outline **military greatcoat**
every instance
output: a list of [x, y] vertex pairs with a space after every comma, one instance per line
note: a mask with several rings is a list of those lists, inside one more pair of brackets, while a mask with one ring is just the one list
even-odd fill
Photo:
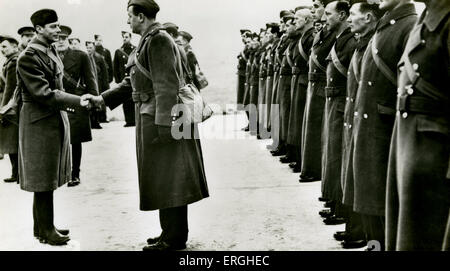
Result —
[[388, 250], [441, 250], [442, 244], [445, 234], [450, 203], [450, 177], [449, 172], [450, 136], [450, 68], [450, 0], [433, 0], [427, 3], [427, 9], [411, 32], [399, 65], [397, 108], [398, 112], [396, 117], [389, 161], [389, 168], [387, 198], [387, 240], [386, 244]]

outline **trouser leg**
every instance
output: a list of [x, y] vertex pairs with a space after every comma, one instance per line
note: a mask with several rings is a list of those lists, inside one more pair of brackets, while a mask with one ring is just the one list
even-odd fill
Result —
[[9, 156], [12, 168], [12, 173], [11, 177], [17, 179], [18, 177], [18, 154], [16, 153], [14, 154], [9, 154]]
[[356, 240], [365, 240], [366, 238], [365, 233], [363, 227], [362, 218], [360, 214], [353, 212], [350, 208], [346, 225], [346, 231], [349, 235], [350, 236], [349, 241]]
[[161, 240], [171, 244], [175, 244], [186, 243], [188, 239], [188, 209], [187, 205], [184, 206], [164, 209], [160, 209], [159, 212], [160, 224], [162, 229]]
[[77, 178], [79, 178], [80, 174], [80, 169], [82, 153], [82, 143], [72, 143], [72, 179]]
[[53, 190], [48, 192], [35, 192], [34, 195], [35, 214], [37, 219], [38, 228], [39, 228], [40, 235], [51, 232], [54, 228], [54, 217], [53, 194]]

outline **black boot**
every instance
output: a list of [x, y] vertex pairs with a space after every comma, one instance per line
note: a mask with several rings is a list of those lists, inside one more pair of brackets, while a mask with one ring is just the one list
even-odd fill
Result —
[[34, 200], [36, 211], [35, 209], [35, 214], [37, 218], [37, 224], [39, 235], [40, 241], [43, 243], [47, 243], [54, 246], [59, 246], [67, 244], [70, 239], [68, 236], [64, 236], [57, 232], [56, 228], [54, 226], [54, 219], [53, 196], [53, 191], [48, 192], [36, 192]]

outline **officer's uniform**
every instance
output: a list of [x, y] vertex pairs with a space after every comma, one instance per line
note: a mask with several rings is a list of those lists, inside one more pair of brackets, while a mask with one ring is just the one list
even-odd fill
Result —
[[341, 181], [341, 185], [343, 192], [342, 203], [346, 206], [349, 211], [349, 215], [346, 225], [346, 232], [350, 234], [351, 239], [355, 240], [366, 236], [360, 236], [363, 234], [361, 216], [353, 211], [354, 194], [353, 163], [353, 146], [354, 142], [353, 135], [354, 105], [361, 75], [361, 62], [365, 51], [370, 40], [375, 31], [371, 31], [363, 37], [360, 37], [356, 45], [356, 49], [351, 60], [347, 79], [346, 98], [344, 113], [342, 158]]
[[353, 210], [363, 215], [363, 220], [369, 240], [376, 240], [380, 242], [383, 249], [384, 239], [387, 163], [395, 113], [396, 91], [397, 87], [395, 70], [397, 64], [400, 59], [410, 31], [417, 19], [414, 4], [409, 3], [400, 6], [385, 14], [378, 23], [375, 35], [369, 44], [362, 60], [361, 79], [355, 103], [354, 122], [354, 141], [353, 162], [355, 193]]
[[294, 158], [299, 168], [301, 164], [301, 140], [303, 117], [306, 100], [306, 96], [308, 81], [308, 62], [311, 49], [314, 38], [314, 28], [305, 29], [305, 30], [302, 34], [300, 40], [295, 45], [292, 56], [293, 60], [291, 89], [292, 97], [290, 114], [289, 119], [289, 127], [287, 139], [287, 144], [293, 146]]
[[266, 121], [265, 116], [266, 118], [266, 110], [267, 106], [265, 104], [266, 95], [267, 67], [267, 55], [268, 51], [267, 46], [260, 48], [261, 54], [259, 60], [259, 71], [258, 94], [258, 134], [259, 136], [260, 127], [262, 128], [264, 124]]
[[313, 44], [309, 61], [309, 74], [308, 76], [309, 82], [303, 120], [301, 159], [302, 165], [300, 178], [304, 178], [309, 177], [315, 180], [321, 180], [322, 141], [321, 140], [322, 134], [323, 118], [325, 103], [326, 69], [326, 58], [335, 42], [337, 33], [334, 31], [329, 31], [324, 27], [320, 32], [316, 34]]
[[266, 83], [266, 94], [265, 103], [267, 106], [265, 117], [264, 117], [266, 121], [264, 124], [264, 128], [269, 131], [270, 131], [271, 127], [271, 113], [273, 93], [274, 73], [274, 53], [276, 46], [278, 42], [278, 38], [274, 38], [274, 39], [268, 47], [266, 57], [266, 68], [267, 72]]
[[323, 133], [322, 168], [322, 196], [336, 203], [336, 217], [346, 217], [346, 213], [340, 208], [342, 199], [342, 189], [340, 180], [341, 174], [342, 152], [342, 140], [344, 117], [345, 100], [347, 83], [348, 69], [356, 44], [356, 40], [349, 27], [336, 38], [336, 42], [333, 46], [327, 59], [328, 63], [327, 68], [327, 85], [325, 88], [325, 94], [326, 98], [325, 107]]
[[[131, 53], [136, 47], [130, 43], [124, 43], [121, 48], [116, 50], [115, 53], [113, 62], [114, 66], [113, 71], [114, 69], [114, 78], [116, 83], [120, 83], [125, 77], [129, 75], [126, 70], [126, 66], [127, 64], [128, 58]], [[131, 98], [130, 100], [123, 103], [123, 109], [126, 125], [127, 126], [135, 126], [135, 118], [134, 103]]]
[[387, 250], [441, 250], [446, 227], [450, 200], [449, 164], [450, 142], [449, 132], [450, 122], [450, 95], [449, 91], [450, 79], [450, 39], [449, 35], [450, 23], [450, 0], [427, 2], [427, 9], [411, 32], [402, 57], [399, 64], [397, 111], [389, 161], [389, 169], [387, 199]]
[[[16, 116], [5, 116], [0, 122], [0, 154], [8, 154], [11, 162], [12, 170], [12, 174], [9, 180], [13, 182], [17, 181], [18, 175], [18, 132], [19, 134], [18, 125], [18, 120]], [[1, 78], [5, 78], [0, 86], [0, 93], [3, 92], [2, 98], [0, 102], [0, 108], [2, 108], [8, 104], [13, 97], [17, 82], [16, 70], [18, 55], [18, 53], [15, 53], [7, 58], [3, 66]]]
[[[98, 95], [98, 87], [93, 67], [86, 52], [78, 50], [67, 49], [65, 52], [59, 52], [59, 56], [60, 56], [64, 65], [64, 72], [63, 85], [67, 93], [73, 94], [79, 96], [86, 94]], [[70, 112], [69, 110], [68, 116], [70, 123], [70, 141], [72, 145], [72, 159], [73, 165], [72, 172], [73, 178], [79, 178], [79, 174], [81, 161], [81, 143], [88, 142], [92, 140], [91, 126], [89, 113], [85, 111]]]

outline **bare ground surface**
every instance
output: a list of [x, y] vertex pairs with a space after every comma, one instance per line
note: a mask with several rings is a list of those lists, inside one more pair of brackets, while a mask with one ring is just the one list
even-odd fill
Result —
[[[203, 152], [210, 193], [210, 197], [189, 207], [190, 234], [187, 250], [254, 251], [282, 250], [293, 251], [310, 250], [314, 251], [341, 250], [340, 244], [332, 238], [333, 233], [344, 229], [344, 225], [334, 226], [325, 226], [318, 214], [323, 205], [317, 199], [320, 195], [320, 183], [298, 184], [298, 174], [292, 174], [287, 165], [283, 165], [264, 148], [270, 140], [258, 140], [239, 130], [247, 124], [243, 115], [218, 115], [209, 120], [201, 127]], [[158, 212], [141, 212], [138, 208], [138, 190], [134, 135], [134, 128], [123, 128], [122, 120], [103, 124], [104, 130], [93, 130], [94, 141], [83, 145], [81, 185], [74, 188], [62, 187], [55, 192], [55, 224], [62, 228], [70, 227], [72, 240], [65, 247], [53, 247], [39, 243], [32, 237], [32, 193], [22, 191], [17, 184], [0, 183], [0, 250], [41, 250], [134, 251], [141, 250], [147, 238], [160, 234]], [[0, 163], [0, 179], [8, 178], [10, 171], [9, 159], [5, 157]]]

